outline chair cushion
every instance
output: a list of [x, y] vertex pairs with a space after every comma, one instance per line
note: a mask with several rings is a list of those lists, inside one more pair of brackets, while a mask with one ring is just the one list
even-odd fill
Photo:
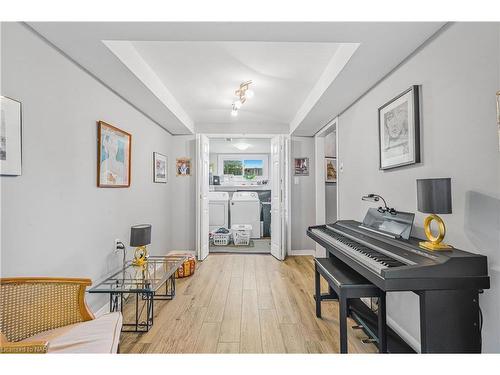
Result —
[[117, 353], [122, 324], [122, 316], [120, 312], [116, 312], [106, 314], [96, 319], [59, 328], [43, 332], [22, 341], [36, 341], [40, 340], [49, 342], [48, 353]]

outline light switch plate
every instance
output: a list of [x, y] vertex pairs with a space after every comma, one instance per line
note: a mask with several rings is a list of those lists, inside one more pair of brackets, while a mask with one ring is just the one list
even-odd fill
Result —
[[298, 177], [294, 177], [294, 184], [297, 185], [299, 184], [299, 178]]

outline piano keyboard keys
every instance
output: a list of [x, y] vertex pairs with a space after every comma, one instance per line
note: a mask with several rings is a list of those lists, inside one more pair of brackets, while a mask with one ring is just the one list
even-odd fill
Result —
[[377, 251], [352, 240], [327, 228], [317, 228], [312, 230], [314, 232], [338, 248], [339, 248], [348, 255], [375, 270], [380, 274], [382, 269], [387, 268], [405, 266], [405, 264]]

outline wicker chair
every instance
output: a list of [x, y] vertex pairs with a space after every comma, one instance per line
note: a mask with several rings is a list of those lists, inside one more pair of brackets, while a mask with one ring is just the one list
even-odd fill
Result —
[[93, 315], [87, 306], [84, 299], [86, 286], [91, 284], [90, 279], [56, 278], [5, 278], [0, 280], [0, 353], [46, 353], [48, 349], [48, 342], [25, 340], [39, 333], [61, 327], [94, 319]]

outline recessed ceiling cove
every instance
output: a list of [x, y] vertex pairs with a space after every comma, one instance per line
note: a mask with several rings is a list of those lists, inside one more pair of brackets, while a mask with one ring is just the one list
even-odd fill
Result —
[[[105, 41], [106, 46], [154, 93], [174, 112], [179, 111], [178, 117], [196, 126], [197, 130], [202, 132], [205, 125], [231, 125], [274, 128], [278, 132], [288, 133], [290, 124], [294, 120], [318, 82], [326, 80], [329, 85], [358, 46], [354, 43], [256, 42], [176, 42], [154, 41]], [[231, 116], [232, 104], [236, 101], [235, 90], [241, 82], [252, 80], [253, 98], [245, 102], [244, 106], [238, 111], [238, 117]], [[325, 73], [332, 64], [341, 68], [325, 77]], [[346, 45], [350, 47], [350, 54], [339, 53]]]

